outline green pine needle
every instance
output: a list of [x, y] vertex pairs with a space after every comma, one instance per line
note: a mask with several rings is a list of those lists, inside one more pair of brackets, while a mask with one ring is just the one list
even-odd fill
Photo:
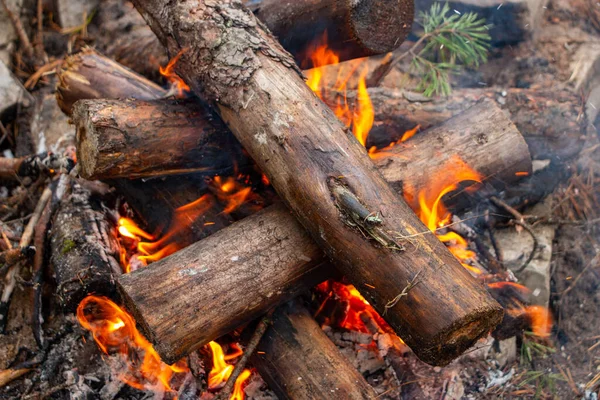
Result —
[[460, 15], [452, 11], [447, 3], [442, 6], [439, 2], [434, 4], [428, 12], [421, 12], [417, 21], [424, 27], [424, 33], [416, 44], [424, 46], [416, 53], [411, 50], [413, 57], [410, 68], [421, 78], [418, 88], [425, 96], [442, 95], [449, 95], [451, 91], [449, 80], [450, 74], [458, 72], [463, 66], [476, 67], [487, 61], [487, 56], [490, 45], [489, 26], [485, 24], [485, 20], [471, 12]]

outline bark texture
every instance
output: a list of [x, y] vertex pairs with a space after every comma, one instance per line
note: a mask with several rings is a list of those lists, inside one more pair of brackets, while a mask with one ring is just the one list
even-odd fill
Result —
[[302, 68], [312, 68], [311, 54], [319, 44], [325, 44], [338, 55], [341, 61], [390, 52], [400, 46], [410, 31], [414, 16], [414, 4], [412, 0], [251, 0], [243, 1], [278, 39], [282, 46], [292, 54]]
[[[314, 285], [335, 272], [330, 265], [315, 267], [324, 261], [324, 256], [305, 231], [282, 205], [276, 205], [226, 228], [218, 233], [146, 268], [121, 277], [118, 283], [127, 307], [132, 312], [145, 335], [150, 338], [163, 359], [173, 363], [186, 354], [263, 313], [303, 289]], [[400, 186], [406, 185], [418, 191], [427, 187], [428, 183], [422, 179], [421, 170], [437, 172], [436, 179], [444, 180], [453, 174], [444, 157], [435, 154], [455, 151], [464, 155], [466, 162], [480, 162], [470, 166], [477, 170], [492, 171], [485, 163], [494, 164], [499, 170], [516, 172], [520, 167], [529, 170], [531, 165], [525, 144], [504, 113], [493, 105], [481, 104], [468, 113], [482, 116], [480, 129], [493, 131], [492, 124], [507, 127], [488, 141], [477, 141], [477, 137], [469, 137], [464, 133], [469, 130], [468, 119], [459, 115], [442, 126], [421, 133], [418, 143], [394, 146], [387, 160], [374, 160], [380, 169]], [[513, 149], [512, 154], [523, 156], [524, 160], [495, 158], [498, 146]], [[422, 301], [435, 307], [436, 297]], [[420, 320], [419, 324], [429, 324], [428, 320]], [[453, 124], [454, 119], [463, 124]], [[423, 155], [416, 158], [412, 154]]]
[[220, 119], [194, 101], [167, 100], [154, 102], [146, 102], [129, 99], [124, 101], [112, 100], [84, 100], [77, 103], [73, 115], [73, 119], [77, 127], [77, 153], [81, 175], [87, 179], [112, 179], [121, 177], [134, 178], [198, 172], [211, 173], [219, 173], [227, 169], [232, 171], [235, 161], [238, 165], [246, 164], [241, 147]]
[[[183, 53], [177, 65], [177, 72], [196, 93], [202, 93], [215, 102], [220, 115], [269, 180], [280, 196], [317, 243], [373, 306], [424, 361], [437, 364], [448, 363], [496, 325], [502, 319], [502, 308], [460, 264], [443, 244], [425, 227], [408, 206], [377, 173], [364, 149], [341, 124], [333, 113], [306, 86], [291, 57], [238, 1], [189, 1], [174, 4], [166, 0], [134, 0], [135, 5], [171, 54]], [[415, 282], [418, 276], [419, 283], [402, 298], [398, 297], [410, 281]], [[423, 299], [435, 299], [435, 307], [422, 307]]]
[[[233, 160], [242, 166], [247, 161], [240, 150], [238, 143], [228, 129], [217, 120], [212, 121], [204, 118], [203, 111], [192, 103], [183, 103], [165, 100], [150, 102], [131, 100], [123, 101], [97, 100], [80, 102], [73, 118], [78, 128], [78, 157], [82, 175], [88, 179], [102, 179], [122, 177], [130, 178], [168, 175], [230, 166]], [[396, 189], [403, 190], [404, 169], [410, 168], [416, 175], [411, 178], [417, 187], [424, 187], [433, 172], [429, 169], [432, 157], [442, 164], [457, 156], [498, 188], [519, 179], [515, 172], [530, 172], [531, 162], [527, 145], [506, 114], [494, 102], [487, 100], [470, 108], [438, 126], [419, 133], [409, 140], [372, 155], [373, 161], [386, 180]], [[377, 135], [390, 137], [399, 119], [406, 118], [406, 124], [420, 124], [407, 112], [400, 111], [376, 117]], [[410, 164], [422, 165], [421, 169], [414, 169]]]
[[301, 400], [324, 399], [354, 400], [373, 399], [378, 397], [376, 393], [354, 366], [346, 359], [298, 300], [294, 300], [278, 308], [272, 318], [272, 325], [268, 328], [251, 360], [261, 376], [280, 399], [294, 399]]
[[57, 85], [56, 98], [61, 109], [66, 115], [71, 115], [73, 105], [77, 100], [95, 98], [123, 98], [128, 97], [145, 100], [155, 99], [165, 96], [167, 92], [157, 85], [112, 60], [101, 55], [91, 49], [87, 49], [79, 53], [67, 57], [58, 74], [59, 81]]
[[115, 297], [114, 281], [121, 273], [121, 268], [119, 262], [119, 247], [116, 241], [117, 233], [114, 223], [110, 221], [98, 199], [93, 199], [89, 191], [76, 182], [71, 182], [71, 193], [62, 202], [54, 218], [50, 244], [51, 252], [51, 263], [55, 271], [57, 283], [57, 295], [62, 305], [71, 311], [75, 310], [81, 300], [90, 293]]

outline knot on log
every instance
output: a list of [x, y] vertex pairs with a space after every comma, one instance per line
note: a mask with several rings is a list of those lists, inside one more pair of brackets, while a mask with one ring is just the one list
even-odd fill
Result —
[[367, 238], [373, 239], [384, 247], [393, 250], [400, 251], [404, 251], [405, 247], [388, 234], [383, 227], [383, 217], [379, 211], [370, 211], [340, 178], [330, 177], [328, 181], [328, 185], [335, 201], [335, 203], [345, 219], [345, 223], [350, 226], [356, 228]]

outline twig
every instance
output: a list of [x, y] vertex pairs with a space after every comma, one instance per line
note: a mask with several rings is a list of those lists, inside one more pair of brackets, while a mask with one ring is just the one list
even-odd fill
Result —
[[24, 260], [32, 256], [35, 252], [35, 246], [27, 246], [25, 247], [11, 248], [0, 253], [0, 276], [11, 267], [19, 262]]
[[[4, 333], [6, 328], [7, 321], [8, 305], [16, 284], [16, 276], [19, 263], [10, 267], [6, 275], [4, 288], [0, 300], [0, 333]], [[32, 240], [35, 227], [52, 195], [52, 191], [48, 186], [42, 194], [30, 219], [21, 237], [19, 247], [28, 247]]]
[[533, 228], [525, 221], [526, 217], [518, 211], [499, 198], [493, 196], [489, 198], [493, 204], [505, 210], [515, 218], [509, 222], [520, 226], [525, 230], [532, 236], [533, 242], [532, 250], [527, 259], [519, 268], [514, 271], [515, 273], [519, 273], [523, 271], [530, 263], [533, 259], [538, 249], [539, 241], [535, 233]]
[[408, 282], [407, 286], [403, 289], [401, 293], [399, 294], [393, 299], [386, 304], [385, 307], [384, 311], [382, 315], [383, 317], [386, 314], [388, 309], [392, 308], [398, 303], [401, 298], [407, 296], [410, 290], [420, 283], [421, 282], [416, 280], [422, 271], [421, 269], [412, 279], [412, 280]]
[[45, 52], [43, 40], [43, 0], [37, 0], [37, 16], [36, 14], [37, 22], [37, 32], [35, 40], [35, 46], [37, 61], [41, 63], [47, 61], [47, 56]]
[[244, 353], [235, 366], [231, 375], [215, 400], [226, 400], [230, 398], [236, 381], [244, 369], [247, 362], [255, 350], [270, 324], [270, 320], [273, 310], [272, 310], [264, 316], [260, 321], [246, 347]]
[[19, 38], [22, 47], [24, 51], [28, 58], [33, 59], [34, 55], [34, 50], [28, 37], [20, 20], [10, 9], [7, 4], [6, 0], [1, 0], [3, 7], [11, 22]]
[[34, 297], [32, 319], [32, 327], [34, 338], [39, 348], [43, 349], [45, 346], [42, 324], [42, 290], [44, 267], [43, 269], [45, 254], [46, 234], [53, 212], [52, 201], [48, 201], [43, 210], [42, 215], [35, 227], [34, 244], [37, 250], [34, 257], [33, 268]]

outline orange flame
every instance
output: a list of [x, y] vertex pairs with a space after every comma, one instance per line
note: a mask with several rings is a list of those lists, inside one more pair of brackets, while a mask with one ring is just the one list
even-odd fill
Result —
[[177, 92], [177, 97], [183, 97], [185, 93], [191, 91], [190, 87], [173, 71], [177, 62], [187, 49], [183, 49], [174, 57], [168, 62], [167, 66], [163, 67], [159, 67], [160, 74], [166, 78], [170, 82], [172, 86]]
[[231, 398], [230, 396], [230, 400], [244, 400], [245, 396], [242, 386], [248, 380], [251, 375], [251, 374], [250, 370], [246, 369], [239, 375], [239, 376], [236, 380], [234, 387], [234, 388]]
[[[431, 174], [436, 178], [422, 190], [417, 194], [418, 205], [414, 207], [414, 194], [412, 188], [405, 188], [405, 195], [409, 203], [413, 203], [413, 207], [421, 220], [431, 231], [435, 233], [439, 240], [446, 244], [451, 252], [461, 261], [463, 262], [463, 266], [468, 266], [464, 262], [475, 257], [475, 253], [468, 249], [468, 242], [462, 237], [454, 232], [438, 233], [438, 229], [444, 227], [450, 222], [452, 215], [446, 208], [442, 200], [445, 195], [459, 188], [459, 184], [466, 181], [477, 182], [481, 182], [483, 178], [481, 175], [472, 169], [458, 156], [454, 156], [436, 173]], [[469, 265], [468, 269], [476, 274], [480, 274], [482, 271]]]
[[[171, 366], [163, 363], [151, 344], [138, 332], [134, 319], [116, 304], [107, 298], [93, 295], [85, 298], [79, 305], [77, 309], [77, 318], [82, 327], [90, 331], [99, 348], [106, 354], [116, 353], [120, 354], [125, 362], [124, 371], [118, 371], [119, 378], [128, 385], [143, 390], [165, 391], [173, 392], [170, 381], [174, 374], [189, 372], [186, 363], [181, 361]], [[133, 353], [139, 355], [134, 357]]]
[[352, 125], [353, 134], [364, 147], [374, 121], [374, 109], [367, 90], [366, 79], [368, 68], [365, 64], [359, 77], [356, 103], [352, 107], [348, 104], [346, 96], [347, 92], [347, 83], [359, 66], [364, 64], [364, 60], [355, 60], [348, 62], [349, 72], [344, 75], [344, 68], [339, 68], [335, 84], [330, 86], [324, 79], [325, 71], [323, 66], [339, 64], [339, 56], [328, 47], [326, 33], [313, 47], [310, 57], [313, 67], [307, 74], [307, 85], [322, 101], [326, 97], [326, 87], [333, 87], [338, 92], [336, 104], [333, 110], [342, 123], [348, 127]]
[[210, 389], [214, 389], [225, 383], [230, 376], [233, 371], [234, 367], [226, 363], [224, 354], [222, 348], [217, 342], [211, 341], [209, 344], [212, 354], [213, 367], [209, 374], [208, 379], [208, 384]]
[[219, 176], [215, 176], [213, 180], [213, 187], [218, 200], [226, 204], [225, 208], [223, 209], [223, 213], [230, 214], [239, 208], [243, 204], [249, 200], [252, 193], [251, 187], [246, 187], [240, 182], [232, 177], [223, 178]]
[[[212, 353], [213, 366], [208, 377], [208, 385], [211, 390], [220, 388], [229, 378], [233, 372], [234, 366], [226, 363], [226, 361], [236, 358], [243, 354], [242, 350], [234, 344], [235, 353], [225, 355], [221, 346], [217, 342], [211, 341], [208, 345]], [[234, 385], [234, 390], [230, 399], [235, 399], [242, 400], [245, 398], [242, 388], [243, 383], [249, 378], [251, 374], [250, 370], [246, 369], [238, 376]]]
[[550, 336], [553, 324], [553, 319], [549, 309], [545, 307], [536, 305], [525, 307], [525, 311], [530, 320], [532, 331], [536, 336], [546, 338]]

